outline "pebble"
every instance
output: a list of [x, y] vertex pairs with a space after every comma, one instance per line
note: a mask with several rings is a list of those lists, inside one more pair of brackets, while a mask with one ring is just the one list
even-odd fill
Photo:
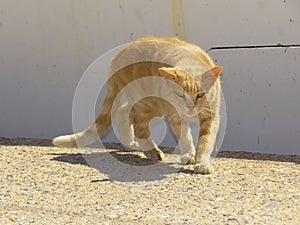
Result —
[[296, 199], [300, 199], [300, 193], [297, 193], [292, 196], [296, 198]]
[[159, 218], [165, 219], [169, 217], [166, 215], [158, 215], [158, 219]]
[[240, 221], [236, 218], [230, 217], [232, 218], [228, 218], [229, 221], [238, 221], [236, 222]]
[[245, 224], [251, 224], [252, 222], [252, 220], [250, 219], [246, 219], [245, 222]]
[[104, 217], [111, 219], [115, 219], [119, 217], [119, 215], [107, 213], [103, 213]]

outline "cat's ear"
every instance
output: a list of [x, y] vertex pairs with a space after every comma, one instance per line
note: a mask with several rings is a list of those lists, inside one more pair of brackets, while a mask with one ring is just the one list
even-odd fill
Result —
[[177, 69], [175, 68], [169, 67], [171, 68], [167, 67], [161, 67], [163, 68], [159, 68], [159, 72], [162, 77], [170, 80], [175, 80], [177, 78], [178, 74], [176, 72]]
[[222, 71], [223, 67], [221, 66], [216, 66], [212, 68], [205, 72], [205, 74], [210, 75], [211, 75], [216, 79], [219, 77]]
[[219, 77], [222, 71], [222, 67], [220, 66], [216, 66], [208, 70], [202, 74], [199, 80], [201, 84], [201, 89], [202, 87], [203, 91], [208, 92], [211, 87], [212, 87], [215, 82]]

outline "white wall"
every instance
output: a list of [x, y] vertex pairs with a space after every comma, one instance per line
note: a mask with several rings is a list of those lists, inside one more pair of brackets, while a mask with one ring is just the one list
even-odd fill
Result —
[[211, 53], [212, 56], [217, 59], [220, 64], [226, 65], [223, 75], [223, 91], [226, 102], [227, 110], [227, 128], [223, 144], [223, 148], [228, 149], [234, 148], [239, 149], [254, 150], [262, 152], [267, 152], [291, 154], [300, 154], [300, 85], [300, 75], [299, 71], [300, 55], [300, 48], [276, 49], [269, 48], [265, 49], [237, 50], [227, 51], [225, 50]]
[[[58, 134], [72, 132], [72, 102], [76, 86], [85, 69], [99, 56], [112, 48], [141, 36], [151, 35], [166, 36], [177, 36], [199, 45], [206, 49], [215, 46], [282, 44], [300, 44], [300, 0], [251, 0], [246, 1], [232, 0], [208, 0], [204, 1], [194, 0], [155, 0], [151, 1], [129, 0], [110, 1], [98, 0], [25, 0], [1, 0], [0, 8], [0, 136], [13, 137], [28, 137], [51, 138]], [[224, 93], [227, 105], [229, 122], [224, 143], [224, 148], [277, 153], [300, 154], [300, 126], [299, 81], [300, 48], [285, 49], [211, 51], [210, 54], [225, 68], [223, 73]]]

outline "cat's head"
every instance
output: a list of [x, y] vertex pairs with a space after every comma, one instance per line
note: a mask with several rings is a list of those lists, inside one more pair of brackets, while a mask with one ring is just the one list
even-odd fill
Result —
[[167, 80], [166, 90], [167, 89], [169, 90], [165, 92], [168, 96], [168, 100], [169, 98], [180, 114], [190, 118], [197, 116], [201, 112], [205, 100], [207, 102], [206, 95], [213, 86], [216, 81], [219, 77], [222, 70], [222, 66], [216, 66], [202, 73], [195, 76], [191, 76], [186, 72], [180, 69], [176, 68], [170, 68], [164, 67], [159, 69], [160, 75]]

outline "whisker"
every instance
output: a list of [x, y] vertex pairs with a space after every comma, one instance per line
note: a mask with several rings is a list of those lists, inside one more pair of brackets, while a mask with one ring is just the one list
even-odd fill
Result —
[[210, 115], [212, 112], [213, 111], [209, 108], [204, 107], [199, 109], [199, 113], [203, 114], [204, 115]]
[[178, 113], [174, 112], [173, 112], [167, 116], [168, 120], [170, 121], [177, 117], [181, 117], [180, 116]]
[[207, 112], [212, 112], [212, 110], [207, 108], [203, 108], [201, 109]]
[[176, 113], [171, 113], [173, 114], [170, 114], [166, 117], [170, 120], [171, 120], [176, 117]]

